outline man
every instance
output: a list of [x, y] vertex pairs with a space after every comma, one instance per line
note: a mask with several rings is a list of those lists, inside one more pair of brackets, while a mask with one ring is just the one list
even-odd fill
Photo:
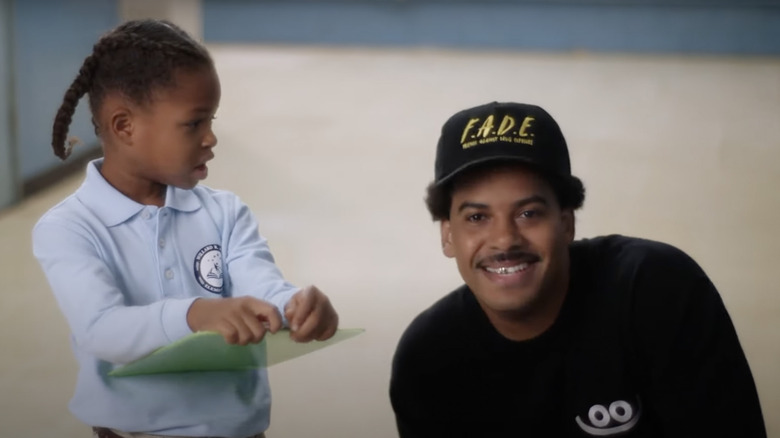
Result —
[[584, 203], [584, 185], [571, 174], [567, 145], [555, 120], [541, 107], [514, 103], [492, 103], [458, 112], [444, 124], [437, 150], [434, 180], [428, 188], [427, 205], [434, 219], [440, 221], [443, 254], [454, 259], [465, 283], [418, 316], [403, 334], [394, 357], [390, 394], [401, 438], [412, 437], [766, 437], [766, 433], [753, 378], [730, 318], [717, 291], [700, 267], [681, 251], [666, 244], [616, 235], [575, 241], [575, 211]]

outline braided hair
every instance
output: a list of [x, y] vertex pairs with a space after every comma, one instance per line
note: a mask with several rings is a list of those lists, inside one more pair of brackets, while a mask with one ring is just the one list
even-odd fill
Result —
[[92, 53], [85, 59], [77, 75], [66, 92], [53, 124], [52, 145], [55, 155], [64, 160], [70, 155], [72, 144], [65, 146], [66, 139], [75, 109], [79, 101], [85, 94], [89, 94], [89, 105], [96, 134], [98, 129], [95, 119], [107, 94], [115, 91], [134, 103], [141, 105], [150, 102], [155, 91], [173, 85], [174, 74], [179, 68], [195, 69], [213, 65], [213, 61], [205, 48], [177, 26], [165, 20], [136, 20], [126, 22], [101, 37], [93, 47]]

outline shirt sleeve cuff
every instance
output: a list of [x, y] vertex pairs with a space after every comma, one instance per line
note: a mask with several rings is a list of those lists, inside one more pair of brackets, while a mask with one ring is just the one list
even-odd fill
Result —
[[285, 316], [285, 308], [288, 303], [294, 294], [302, 289], [295, 287], [293, 287], [287, 291], [277, 294], [269, 301], [276, 306], [279, 311], [281, 315], [283, 327], [289, 327], [289, 322]]
[[174, 299], [166, 300], [162, 310], [162, 324], [165, 334], [168, 338], [169, 342], [173, 342], [186, 336], [193, 333], [187, 322], [187, 314], [190, 307], [194, 301], [199, 298], [195, 297], [186, 299]]

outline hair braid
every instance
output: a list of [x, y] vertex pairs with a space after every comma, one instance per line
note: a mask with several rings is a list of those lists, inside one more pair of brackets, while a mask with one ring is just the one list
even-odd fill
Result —
[[66, 138], [72, 118], [79, 101], [90, 89], [92, 85], [94, 74], [97, 64], [97, 59], [94, 54], [87, 57], [84, 61], [77, 76], [69, 87], [64, 96], [63, 101], [55, 117], [53, 129], [52, 145], [55, 155], [64, 160], [70, 155], [73, 144], [65, 147]]

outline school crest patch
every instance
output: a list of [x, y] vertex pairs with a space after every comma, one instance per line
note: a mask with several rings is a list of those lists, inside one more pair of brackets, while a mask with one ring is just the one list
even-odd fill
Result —
[[199, 250], [195, 257], [194, 264], [194, 273], [199, 285], [210, 292], [217, 294], [222, 294], [223, 290], [223, 268], [221, 247], [217, 244], [210, 244]]

